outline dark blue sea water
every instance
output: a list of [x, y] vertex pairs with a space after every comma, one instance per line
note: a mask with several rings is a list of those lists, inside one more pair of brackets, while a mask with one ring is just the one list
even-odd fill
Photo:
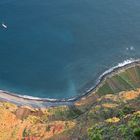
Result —
[[[115, 65], [127, 59], [140, 57], [140, 0], [61, 0], [0, 0], [0, 90], [1, 89], [18, 93], [24, 95], [53, 98], [65, 98], [74, 96], [83, 92], [95, 84], [97, 78], [106, 70]], [[6, 29], [1, 25], [3, 23], [9, 27]]]

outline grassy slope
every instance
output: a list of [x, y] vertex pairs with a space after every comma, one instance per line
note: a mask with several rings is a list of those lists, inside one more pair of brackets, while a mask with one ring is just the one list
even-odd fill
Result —
[[91, 94], [86, 98], [84, 98], [74, 104], [74, 106], [66, 107], [68, 106], [54, 107], [42, 109], [35, 109], [27, 107], [17, 107], [16, 105], [6, 102], [0, 102], [0, 122], [1, 126], [0, 133], [0, 140], [17, 140], [20, 138], [30, 137], [31, 136], [41, 140], [51, 139], [54, 140], [67, 140], [78, 139], [89, 140], [87, 139], [96, 140], [130, 140], [136, 140], [140, 139], [140, 84], [140, 66], [135, 66], [137, 67], [130, 68], [117, 74], [110, 78], [106, 79], [103, 84], [96, 92]]

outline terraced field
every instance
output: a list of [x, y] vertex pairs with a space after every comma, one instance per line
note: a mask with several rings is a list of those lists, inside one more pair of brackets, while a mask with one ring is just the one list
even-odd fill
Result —
[[138, 88], [139, 86], [140, 88], [140, 66], [135, 66], [133, 67], [126, 69], [128, 70], [123, 70], [119, 72], [117, 72], [114, 76], [110, 77], [107, 78], [97, 92], [100, 94], [105, 94], [112, 93], [110, 94], [116, 93], [122, 91], [134, 90]]

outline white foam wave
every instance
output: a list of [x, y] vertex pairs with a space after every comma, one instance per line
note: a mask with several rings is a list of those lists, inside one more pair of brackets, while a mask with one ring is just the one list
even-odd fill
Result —
[[135, 51], [135, 47], [133, 46], [129, 46], [131, 47], [126, 47], [126, 50], [129, 51]]
[[114, 69], [119, 68], [132, 63], [135, 62], [140, 61], [140, 59], [135, 59], [132, 58], [128, 59], [122, 62], [123, 63], [117, 63], [119, 64], [107, 70], [102, 74], [100, 75], [99, 79], [100, 79], [105, 75], [113, 71]]
[[44, 100], [53, 101], [57, 101], [57, 99], [46, 98], [42, 98], [36, 97], [25, 95], [20, 95], [20, 97], [34, 100]]
[[[102, 74], [100, 75], [95, 85], [94, 86], [94, 87], [89, 88], [86, 92], [88, 93], [89, 92], [95, 88], [96, 88], [96, 87], [101, 81], [103, 76], [104, 76], [110, 73], [114, 70], [118, 68], [120, 68], [129, 64], [131, 64], [131, 63], [140, 61], [140, 59], [135, 59], [129, 58], [131, 59], [128, 59], [120, 63], [117, 63], [119, 64], [107, 70]], [[21, 97], [35, 100], [42, 100], [55, 101], [53, 102], [58, 101], [74, 101], [78, 96], [73, 97], [68, 99], [59, 99], [61, 100], [57, 99], [45, 98], [41, 98], [35, 97], [24, 95], [20, 95]], [[83, 94], [83, 96], [87, 94], [83, 93], [82, 96]]]
[[[47, 101], [54, 102], [60, 101], [61, 102], [68, 102], [72, 101], [71, 102], [78, 98], [79, 97], [79, 98], [83, 96], [87, 96], [85, 95], [91, 91], [97, 87], [95, 86], [98, 86], [102, 80], [103, 76], [104, 76], [111, 73], [113, 71], [118, 68], [120, 68], [127, 65], [132, 63], [135, 62], [139, 62], [140, 60], [140, 59], [134, 59], [130, 58], [132, 59], [128, 59], [122, 62], [123, 63], [117, 63], [119, 64], [107, 70], [102, 74], [100, 76], [97, 81], [95, 85], [87, 90], [86, 93], [81, 94], [81, 96], [77, 96], [71, 98], [65, 99], [58, 99], [44, 98], [35, 97], [26, 95], [22, 95], [10, 93], [11, 95], [15, 95], [15, 96], [27, 99], [36, 100], [46, 101], [45, 100]], [[0, 92], [2, 91], [4, 90], [0, 90]], [[9, 93], [8, 91], [7, 93]]]

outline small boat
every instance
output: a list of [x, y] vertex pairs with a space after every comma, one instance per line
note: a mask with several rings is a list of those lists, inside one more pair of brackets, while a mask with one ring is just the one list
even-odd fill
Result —
[[2, 27], [7, 28], [7, 24], [6, 26], [3, 22], [2, 24]]

